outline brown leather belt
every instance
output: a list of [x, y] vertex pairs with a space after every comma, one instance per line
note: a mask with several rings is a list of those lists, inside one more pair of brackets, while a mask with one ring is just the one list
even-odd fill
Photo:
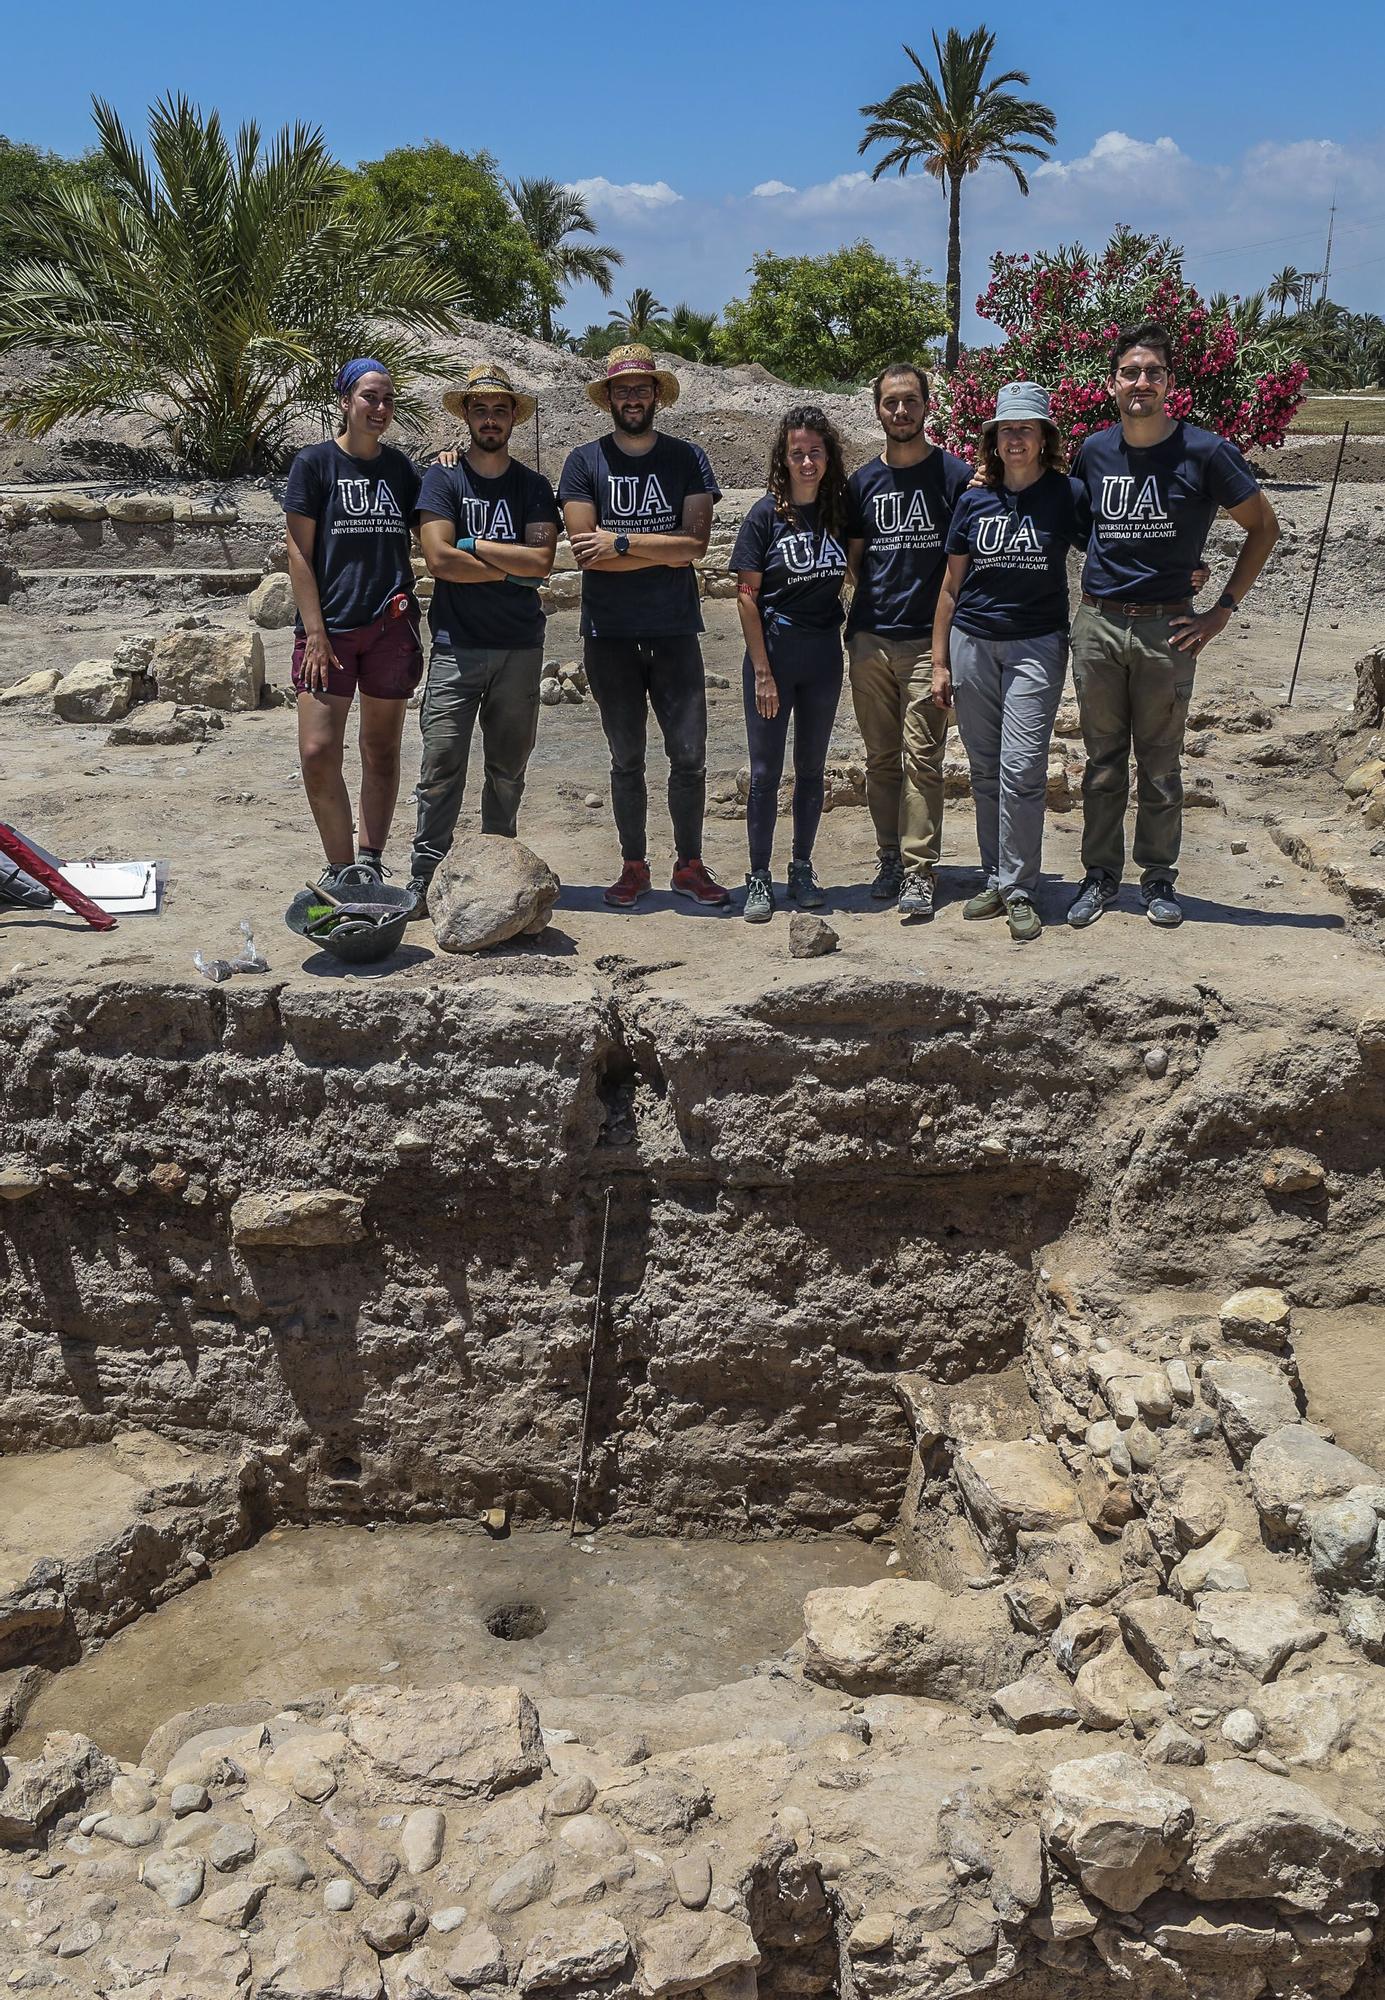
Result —
[[1134, 603], [1096, 598], [1083, 591], [1081, 599], [1082, 603], [1093, 608], [1110, 617], [1130, 620], [1155, 617], [1170, 617], [1191, 612], [1192, 608], [1191, 600], [1183, 600], [1173, 603]]

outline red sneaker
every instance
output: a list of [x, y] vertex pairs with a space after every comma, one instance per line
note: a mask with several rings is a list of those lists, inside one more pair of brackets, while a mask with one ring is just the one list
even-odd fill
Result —
[[724, 906], [730, 901], [729, 891], [711, 877], [700, 858], [694, 858], [679, 862], [673, 872], [670, 885], [674, 893], [706, 906]]
[[604, 901], [608, 906], [625, 909], [633, 907], [639, 898], [651, 890], [651, 878], [648, 863], [644, 861], [626, 860], [619, 880], [604, 891]]

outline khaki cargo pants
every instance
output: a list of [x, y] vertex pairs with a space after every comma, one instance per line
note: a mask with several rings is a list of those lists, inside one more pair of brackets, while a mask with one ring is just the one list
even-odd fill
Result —
[[943, 809], [943, 762], [949, 713], [932, 702], [931, 638], [895, 638], [859, 631], [847, 641], [854, 712], [865, 744], [867, 804], [880, 850], [899, 850], [906, 870], [931, 872], [940, 858]]
[[1087, 758], [1082, 784], [1083, 814], [1082, 862], [1085, 870], [1121, 879], [1125, 856], [1124, 820], [1129, 797], [1131, 748], [1135, 758], [1137, 806], [1132, 855], [1144, 882], [1176, 878], [1182, 828], [1183, 794], [1180, 759], [1195, 670], [1194, 657], [1171, 646], [1172, 617], [1122, 618], [1082, 604], [1071, 631], [1071, 662]]

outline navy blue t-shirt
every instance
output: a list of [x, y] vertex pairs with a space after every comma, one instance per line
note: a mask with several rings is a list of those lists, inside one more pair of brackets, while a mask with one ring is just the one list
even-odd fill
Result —
[[[623, 452], [612, 434], [572, 450], [559, 479], [558, 502], [585, 501], [595, 506], [598, 526], [615, 534], [681, 534], [684, 502], [688, 496], [709, 493], [715, 501], [722, 497], [706, 453], [695, 444], [659, 432], [652, 451], [637, 455]], [[693, 566], [659, 566], [624, 572], [583, 574], [581, 629], [583, 636], [643, 638], [700, 633], [704, 629]]]
[[1233, 508], [1256, 494], [1259, 487], [1240, 451], [1226, 439], [1194, 425], [1178, 421], [1166, 441], [1146, 448], [1129, 445], [1119, 424], [1091, 435], [1080, 445], [1072, 470], [1086, 492], [1092, 515], [1092, 534], [1082, 581], [1084, 591], [1095, 597], [1142, 603], [1182, 601], [1192, 596], [1191, 572], [1200, 563], [1207, 535], [1219, 508]]
[[890, 467], [878, 456], [850, 476], [848, 531], [850, 539], [864, 538], [865, 547], [847, 624], [847, 635], [863, 631], [894, 637], [925, 639], [930, 635], [945, 563], [945, 542], [955, 503], [972, 478], [972, 468], [959, 456], [934, 448], [924, 460], [914, 466]]
[[777, 615], [790, 625], [821, 629], [837, 627], [843, 618], [841, 598], [848, 568], [843, 544], [821, 527], [817, 503], [795, 508], [792, 523], [780, 517], [774, 496], [766, 492], [747, 512], [739, 531], [729, 565], [731, 572], [755, 571], [763, 575], [758, 603], [763, 616]]
[[333, 439], [299, 450], [291, 465], [284, 495], [284, 511], [312, 518], [316, 524], [313, 561], [325, 627], [329, 632], [357, 630], [381, 616], [391, 597], [402, 591], [413, 592], [410, 528], [417, 511], [420, 482], [419, 472], [407, 455], [383, 443], [375, 458], [357, 459]]
[[[424, 474], [418, 510], [451, 520], [459, 538], [472, 536], [492, 542], [524, 544], [529, 526], [560, 521], [551, 482], [516, 460], [498, 478], [476, 474], [463, 456], [453, 468], [435, 464]], [[543, 645], [546, 621], [536, 588], [508, 582], [460, 584], [437, 579], [428, 614], [435, 643], [443, 646], [500, 649], [537, 648]]]
[[970, 557], [958, 596], [954, 624], [970, 635], [989, 639], [1030, 638], [1067, 630], [1069, 609], [1066, 559], [1070, 547], [1086, 545], [1086, 520], [1082, 492], [1076, 481], [1050, 469], [1023, 492], [970, 487], [958, 500], [946, 542], [946, 554]]

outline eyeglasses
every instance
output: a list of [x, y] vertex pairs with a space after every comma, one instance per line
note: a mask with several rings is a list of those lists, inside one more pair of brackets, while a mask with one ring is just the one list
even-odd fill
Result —
[[1133, 385], [1145, 377], [1153, 384], [1167, 379], [1168, 370], [1164, 367], [1157, 364], [1137, 367], [1129, 366], [1117, 369], [1117, 379], [1124, 384]]

